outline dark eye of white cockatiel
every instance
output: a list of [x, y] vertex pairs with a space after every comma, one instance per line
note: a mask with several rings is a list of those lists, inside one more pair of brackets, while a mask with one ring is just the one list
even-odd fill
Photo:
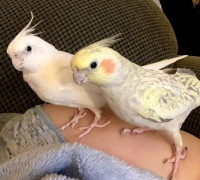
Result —
[[29, 53], [32, 49], [32, 47], [31, 46], [27, 46], [26, 49]]

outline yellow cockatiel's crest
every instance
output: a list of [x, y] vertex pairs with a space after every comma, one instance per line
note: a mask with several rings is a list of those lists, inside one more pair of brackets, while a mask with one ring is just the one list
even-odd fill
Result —
[[81, 70], [87, 69], [90, 65], [91, 64], [91, 60], [95, 60], [95, 58], [99, 53], [100, 55], [99, 48], [111, 47], [109, 46], [113, 45], [116, 41], [120, 40], [116, 38], [121, 34], [119, 34], [110, 38], [104, 39], [95, 43], [94, 43], [90, 45], [85, 48], [84, 48], [74, 55], [73, 60], [71, 62], [71, 67], [74, 68], [76, 67], [80, 69]]

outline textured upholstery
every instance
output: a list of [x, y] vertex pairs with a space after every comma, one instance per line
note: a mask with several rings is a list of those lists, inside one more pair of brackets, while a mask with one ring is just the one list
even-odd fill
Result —
[[41, 0], [28, 1], [24, 0], [17, 1], [13, 0], [6, 1], [0, 0], [0, 36], [0, 112], [24, 112], [28, 109], [42, 102], [22, 79], [21, 72], [17, 72], [13, 67], [9, 58], [5, 52], [9, 43], [23, 28], [30, 21], [30, 11], [32, 11], [35, 17], [33, 25], [42, 20], [42, 22], [37, 28], [36, 32], [43, 32], [39, 36], [55, 46], [57, 49], [69, 52], [74, 54], [79, 49], [93, 42], [121, 33], [122, 40], [115, 44], [113, 48], [132, 61], [142, 65], [163, 59], [173, 57], [177, 55], [177, 41], [173, 30], [167, 18], [152, 0], [83, 0], [79, 1], [75, 0], [61, 0], [57, 1], [53, 0], [49, 1]]

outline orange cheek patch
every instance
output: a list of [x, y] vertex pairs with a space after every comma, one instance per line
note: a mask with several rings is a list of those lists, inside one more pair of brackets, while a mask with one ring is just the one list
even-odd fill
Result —
[[105, 70], [103, 71], [107, 74], [111, 74], [110, 73], [114, 72], [115, 69], [115, 65], [111, 59], [105, 59], [101, 62], [100, 66]]

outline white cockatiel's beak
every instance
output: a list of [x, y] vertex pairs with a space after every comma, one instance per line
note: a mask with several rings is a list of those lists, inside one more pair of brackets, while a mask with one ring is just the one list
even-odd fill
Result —
[[12, 63], [16, 70], [21, 71], [22, 71], [23, 67], [24, 60], [21, 58], [16, 54], [8, 54], [12, 61]]
[[77, 84], [81, 86], [83, 84], [88, 82], [88, 80], [87, 75], [81, 72], [80, 71], [78, 68], [74, 68], [73, 71], [73, 78], [76, 84]]

